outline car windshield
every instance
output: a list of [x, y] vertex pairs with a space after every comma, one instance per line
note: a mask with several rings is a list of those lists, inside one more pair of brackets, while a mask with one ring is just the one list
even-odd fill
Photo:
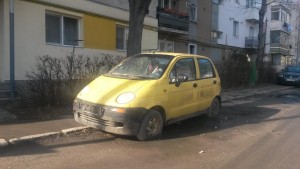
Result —
[[286, 71], [291, 72], [293, 72], [300, 73], [300, 66], [289, 66], [291, 67], [287, 67], [286, 70]]
[[126, 59], [119, 64], [104, 76], [116, 77], [132, 79], [157, 79], [161, 77], [165, 71], [170, 62], [173, 58], [174, 57], [169, 55], [153, 54], [139, 54], [130, 57]]

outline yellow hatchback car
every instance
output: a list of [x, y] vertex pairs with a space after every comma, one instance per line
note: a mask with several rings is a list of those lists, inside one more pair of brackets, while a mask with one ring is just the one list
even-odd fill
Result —
[[123, 61], [106, 74], [102, 75], [83, 88], [77, 96], [73, 105], [75, 120], [80, 123], [111, 133], [123, 135], [135, 135], [138, 140], [144, 140], [157, 138], [161, 134], [163, 126], [205, 113], [211, 117], [218, 115], [221, 104], [221, 100], [220, 93], [221, 89], [220, 78], [214, 65], [210, 59], [204, 56], [175, 53], [144, 53], [129, 57]]

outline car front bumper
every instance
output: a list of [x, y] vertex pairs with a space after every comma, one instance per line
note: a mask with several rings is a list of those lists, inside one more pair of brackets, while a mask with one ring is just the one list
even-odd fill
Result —
[[122, 135], [137, 135], [143, 117], [147, 110], [143, 108], [120, 108], [97, 104], [81, 100], [77, 98], [73, 104], [73, 109], [74, 117], [76, 121], [85, 125], [107, 132]]

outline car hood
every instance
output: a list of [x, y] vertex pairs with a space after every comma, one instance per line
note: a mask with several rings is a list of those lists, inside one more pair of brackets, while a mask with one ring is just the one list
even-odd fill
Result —
[[94, 80], [84, 88], [83, 88], [77, 96], [79, 99], [94, 103], [101, 104], [109, 105], [113, 105], [117, 104], [116, 100], [119, 95], [123, 93], [130, 92], [134, 93], [147, 83], [150, 80], [139, 80], [125, 79], [109, 77], [104, 76], [100, 76]]

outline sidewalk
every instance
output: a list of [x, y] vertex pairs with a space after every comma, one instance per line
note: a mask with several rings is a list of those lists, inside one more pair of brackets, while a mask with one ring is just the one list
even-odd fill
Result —
[[[68, 129], [73, 128], [77, 130], [82, 125], [76, 122], [73, 118], [72, 114], [56, 119], [49, 120], [43, 121], [32, 120], [28, 121], [22, 121], [14, 119], [15, 116], [4, 110], [0, 108], [0, 148], [1, 146], [1, 142], [4, 142], [13, 138], [25, 137], [25, 136], [38, 134], [45, 133], [59, 132], [64, 129]], [[272, 93], [272, 92], [284, 90], [294, 88], [289, 86], [268, 85], [263, 86], [259, 86], [254, 88], [245, 88], [226, 90], [222, 91], [222, 102], [233, 100], [256, 95], [261, 94]]]

